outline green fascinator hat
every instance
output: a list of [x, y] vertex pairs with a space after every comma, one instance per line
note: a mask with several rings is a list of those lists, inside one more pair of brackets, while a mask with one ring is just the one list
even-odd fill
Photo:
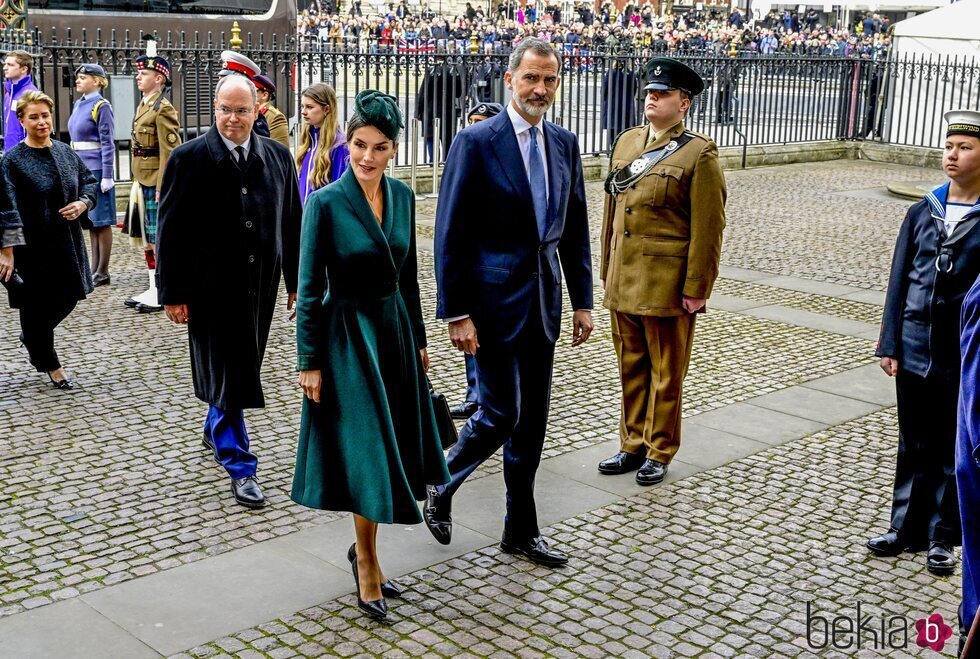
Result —
[[393, 141], [397, 141], [400, 130], [404, 125], [402, 114], [398, 106], [396, 98], [382, 92], [374, 90], [363, 90], [355, 96], [354, 110], [366, 123], [377, 128], [387, 137]]

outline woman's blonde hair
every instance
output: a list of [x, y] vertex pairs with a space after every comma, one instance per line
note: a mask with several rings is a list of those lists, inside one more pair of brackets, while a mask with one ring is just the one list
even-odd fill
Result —
[[49, 96], [39, 91], [29, 91], [25, 93], [16, 101], [15, 108], [17, 119], [21, 120], [27, 107], [32, 104], [42, 103], [46, 104], [52, 113], [54, 109], [54, 102]]
[[[335, 91], [332, 87], [324, 83], [316, 83], [303, 90], [300, 96], [308, 98], [322, 107], [329, 108], [322, 123], [319, 127], [320, 137], [319, 147], [314, 157], [314, 161], [309, 173], [309, 181], [312, 188], [319, 188], [329, 182], [330, 162], [330, 152], [339, 127], [338, 105]], [[297, 170], [301, 169], [304, 157], [312, 147], [312, 139], [308, 128], [303, 131], [299, 149], [296, 158]]]
[[106, 77], [97, 75], [90, 76], [93, 78], [101, 90], [107, 89], [109, 82]]

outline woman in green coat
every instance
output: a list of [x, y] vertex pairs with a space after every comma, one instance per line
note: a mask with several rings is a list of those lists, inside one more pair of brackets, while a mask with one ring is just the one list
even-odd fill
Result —
[[384, 176], [385, 168], [396, 153], [398, 130], [404, 125], [395, 98], [369, 89], [358, 94], [347, 131], [351, 165], [340, 179], [310, 196], [303, 215], [297, 309], [298, 380], [305, 394], [292, 499], [311, 508], [353, 512], [356, 540], [348, 554], [358, 591], [358, 607], [379, 619], [387, 614], [384, 596], [398, 597], [399, 588], [382, 575], [375, 543], [378, 523], [416, 524], [422, 521], [416, 501], [425, 499], [425, 485], [449, 482], [425, 375], [428, 364], [417, 277], [414, 194], [404, 183]]

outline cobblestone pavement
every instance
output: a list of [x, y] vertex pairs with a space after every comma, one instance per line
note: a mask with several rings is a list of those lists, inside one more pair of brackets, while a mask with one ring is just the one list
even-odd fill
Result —
[[[812, 652], [806, 637], [807, 602], [816, 617], [854, 616], [857, 602], [878, 630], [882, 616], [906, 616], [908, 624], [938, 611], [947, 622], [955, 619], [960, 577], [936, 578], [926, 571], [922, 554], [891, 559], [869, 558], [862, 542], [885, 523], [897, 436], [894, 409], [888, 409], [554, 525], [545, 533], [572, 553], [567, 569], [541, 569], [491, 547], [398, 579], [409, 588], [403, 600], [389, 600], [391, 623], [370, 623], [356, 609], [353, 594], [189, 650], [175, 657], [289, 657], [335, 655], [494, 657], [661, 657], [908, 656], [916, 653], [914, 630], [906, 647], [873, 649], [871, 635], [863, 635], [863, 651], [842, 653]], [[817, 622], [809, 639], [817, 646], [826, 640]]]
[[[728, 615], [781, 628], [788, 612], [766, 613], [772, 603], [788, 606], [787, 574], [830, 602], [851, 592], [869, 593], [869, 601], [935, 601], [928, 588], [951, 594], [953, 581], [932, 581], [916, 563], [874, 564], [838, 580], [850, 560], [868, 560], [853, 542], [881, 520], [895, 440], [888, 413], [795, 444], [791, 458], [778, 448], [743, 462], [746, 468], [726, 467], [556, 526], [552, 537], [575, 550], [574, 569], [550, 575], [487, 550], [412, 576], [413, 593], [397, 612], [406, 619], [390, 628], [365, 628], [344, 599], [298, 617], [274, 623], [282, 634], [252, 630], [224, 649], [234, 654], [245, 641], [276, 656], [330, 634], [366, 649], [450, 643], [479, 654], [474, 646], [560, 655], [565, 632], [584, 646], [600, 644], [603, 633], [645, 655], [639, 639], [659, 631], [701, 648], [693, 628], [669, 610], [705, 607], [694, 619], [712, 619], [709, 594], [716, 592]], [[231, 501], [225, 476], [199, 445], [205, 407], [193, 397], [184, 331], [158, 315], [142, 316], [123, 308], [121, 301], [146, 285], [141, 259], [116, 236], [112, 286], [97, 289], [58, 330], [56, 345], [80, 387], [71, 394], [50, 389], [43, 375], [32, 373], [17, 339], [16, 314], [0, 310], [0, 425], [0, 518], [0, 618], [337, 519], [337, 514], [304, 509], [289, 502], [300, 395], [294, 383], [294, 330], [283, 314], [275, 320], [264, 369], [267, 408], [246, 414], [270, 506], [259, 513], [247, 513]], [[862, 193], [836, 202], [834, 194], [893, 179], [921, 180], [927, 170], [848, 162], [730, 172], [731, 206], [723, 260], [725, 264], [873, 288], [883, 288], [895, 232], [906, 204]], [[684, 412], [688, 416], [872, 362], [871, 341], [717, 310], [699, 319]], [[618, 423], [618, 382], [606, 311], [597, 309], [595, 335], [582, 349], [569, 349], [567, 333], [560, 342], [546, 456], [553, 456], [615, 437]], [[880, 311], [875, 305], [721, 279], [718, 293], [868, 322], [878, 322]], [[435, 319], [431, 256], [423, 253], [420, 271], [435, 387], [456, 401], [464, 387], [462, 360], [445, 341], [445, 327]], [[918, 592], [891, 597], [861, 580], [912, 577]], [[464, 608], [444, 619], [431, 610], [433, 602], [451, 591], [466, 595]], [[593, 232], [597, 232], [598, 185], [589, 184]], [[638, 592], [669, 576], [663, 598]], [[838, 554], [817, 560], [819, 541], [827, 537]], [[794, 641], [760, 623], [750, 628], [781, 642]], [[513, 602], [521, 617], [515, 622], [494, 605]], [[821, 516], [842, 510], [842, 501], [856, 510], [844, 520]], [[499, 461], [490, 460], [475, 478], [499, 470]], [[618, 566], [638, 566], [605, 572], [599, 556]], [[763, 641], [725, 642], [735, 651]], [[841, 213], [824, 218], [828, 199]], [[469, 564], [479, 566], [475, 577], [458, 571]], [[507, 567], [490, 575], [485, 569], [502, 561]], [[762, 263], [760, 235], [770, 236]], [[536, 619], [533, 637], [519, 630]], [[764, 214], [749, 199], [767, 199]], [[738, 613], [742, 600], [759, 608]], [[825, 464], [816, 459], [816, 449], [826, 449]], [[747, 556], [768, 556], [761, 566]], [[641, 596], [643, 607], [624, 606]], [[732, 513], [736, 502], [751, 504]], [[659, 519], [652, 531], [644, 520]]]

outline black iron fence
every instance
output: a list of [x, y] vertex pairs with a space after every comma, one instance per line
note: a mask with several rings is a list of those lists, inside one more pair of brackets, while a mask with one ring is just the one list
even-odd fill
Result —
[[[688, 128], [709, 134], [720, 146], [762, 145], [835, 140], [870, 140], [934, 148], [941, 145], [943, 112], [952, 108], [980, 109], [980, 60], [910, 58], [858, 59], [773, 56], [735, 57], [700, 54], [676, 54], [703, 76], [705, 91], [695, 98], [687, 120]], [[364, 88], [382, 89], [398, 98], [407, 122], [396, 164], [425, 166], [443, 160], [454, 135], [465, 126], [467, 109], [482, 101], [505, 102], [509, 98], [504, 79], [509, 52], [504, 47], [490, 52], [462, 52], [417, 44], [389, 44], [383, 49], [311, 49], [293, 39], [245, 36], [241, 49], [278, 83], [278, 107], [297, 125], [299, 92], [311, 83], [326, 82], [336, 88], [341, 118], [349, 118], [355, 95]], [[642, 122], [642, 77], [649, 52], [595, 52], [566, 48], [562, 50], [562, 83], [548, 118], [576, 133], [583, 154], [607, 154], [618, 132]], [[104, 65], [112, 80], [109, 92], [120, 115], [119, 98], [133, 104], [133, 61], [144, 45], [131, 34], [67, 34], [0, 34], [0, 52], [22, 47], [38, 55], [37, 84], [55, 99], [58, 124], [64, 130], [75, 96], [72, 73], [80, 62], [94, 61]], [[179, 112], [186, 139], [196, 136], [213, 123], [212, 93], [220, 66], [220, 52], [228, 47], [224, 34], [164, 34], [158, 50], [172, 61], [174, 75], [173, 100]], [[123, 153], [128, 146], [129, 131], [116, 130]]]

